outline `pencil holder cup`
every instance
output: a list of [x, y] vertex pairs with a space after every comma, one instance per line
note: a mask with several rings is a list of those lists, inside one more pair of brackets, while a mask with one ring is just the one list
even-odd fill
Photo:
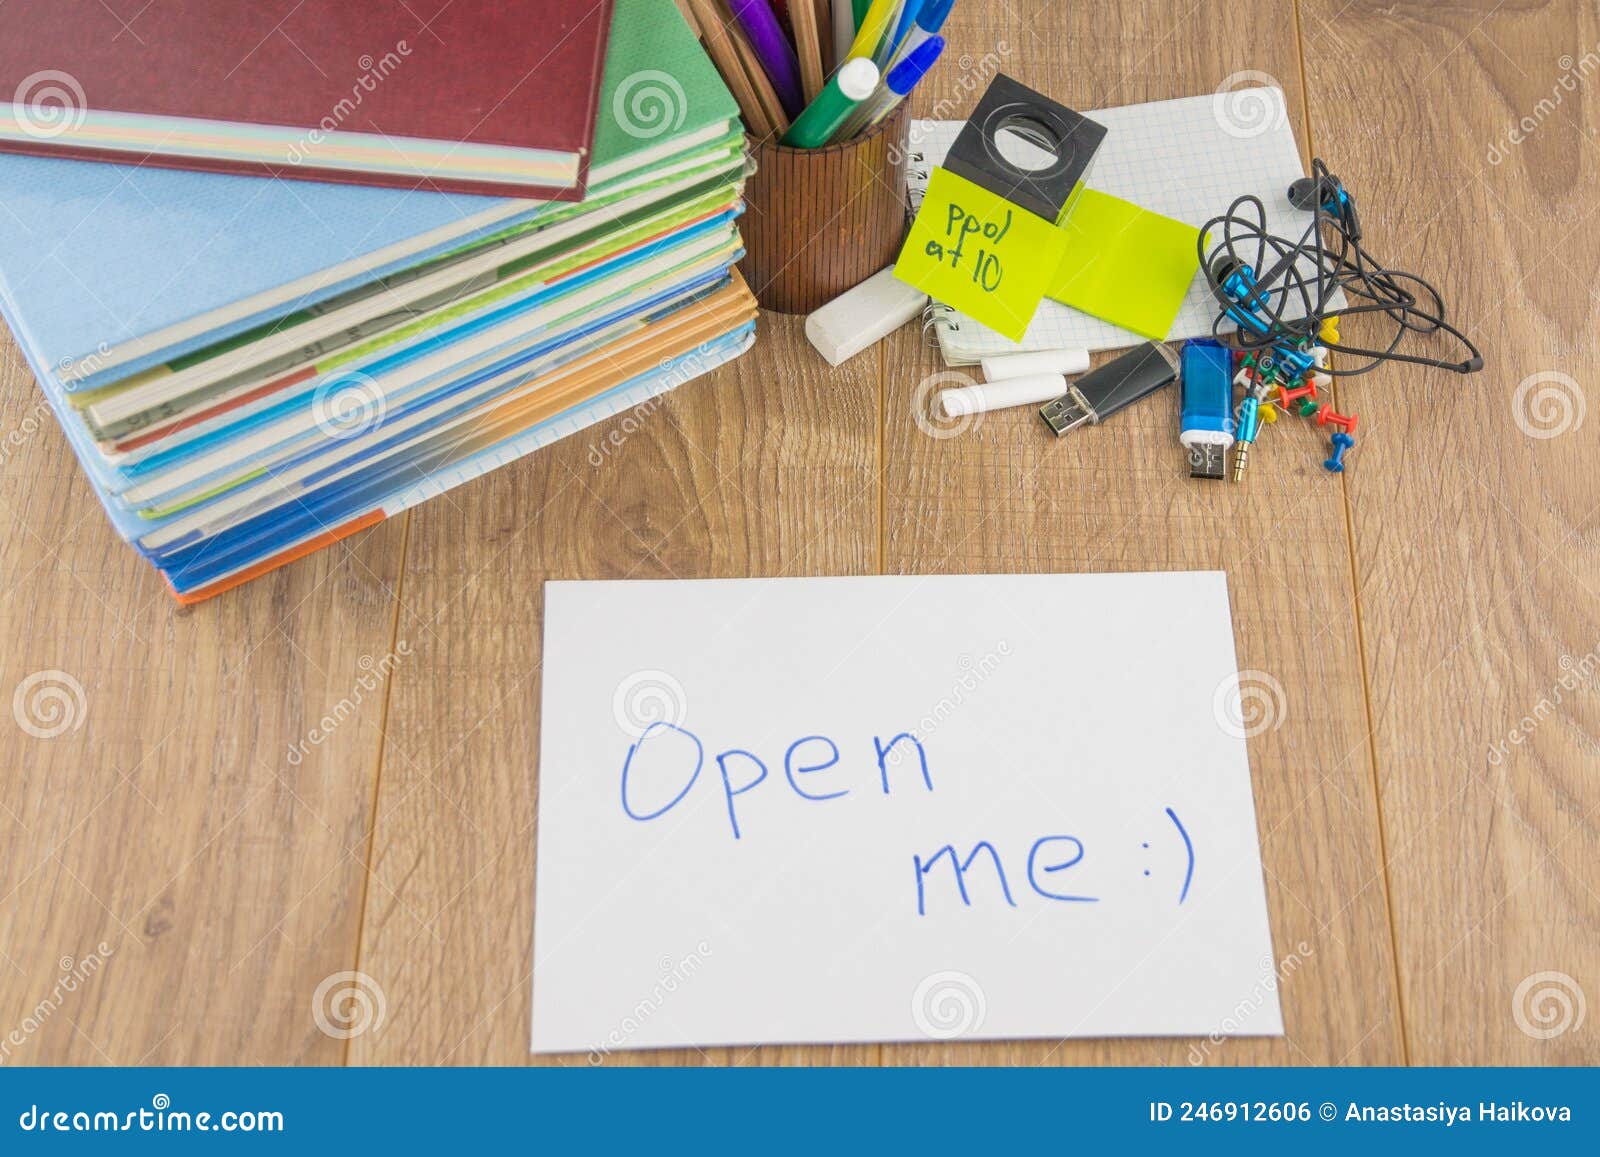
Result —
[[778, 313], [807, 314], [891, 264], [898, 254], [907, 226], [906, 174], [908, 113], [904, 103], [874, 128], [857, 138], [815, 149], [785, 148], [774, 137], [753, 146], [756, 170], [747, 180], [741, 230], [747, 252], [740, 266], [761, 307]]

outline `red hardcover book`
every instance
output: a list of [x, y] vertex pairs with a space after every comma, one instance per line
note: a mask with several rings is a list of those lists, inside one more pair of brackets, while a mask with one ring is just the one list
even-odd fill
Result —
[[156, 0], [5, 0], [0, 5], [0, 150], [214, 171], [520, 197], [576, 199], [582, 195], [595, 121], [612, 0]]

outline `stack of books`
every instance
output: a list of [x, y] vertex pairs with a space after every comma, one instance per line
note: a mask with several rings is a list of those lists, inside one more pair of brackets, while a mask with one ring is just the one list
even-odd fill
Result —
[[[578, 168], [586, 173], [579, 200], [502, 199], [441, 190], [433, 180], [408, 189], [86, 161], [43, 155], [0, 155], [0, 306], [117, 531], [162, 573], [181, 602], [199, 601], [358, 531], [432, 496], [681, 384], [744, 352], [754, 340], [755, 302], [731, 265], [742, 255], [737, 227], [747, 163], [738, 109], [671, 0], [615, 0], [590, 109], [593, 143]], [[541, 29], [527, 29], [529, 68], [540, 57]]]

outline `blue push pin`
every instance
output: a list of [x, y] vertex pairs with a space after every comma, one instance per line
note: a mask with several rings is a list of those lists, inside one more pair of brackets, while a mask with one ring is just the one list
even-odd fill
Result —
[[1324, 462], [1324, 468], [1330, 472], [1337, 473], [1343, 472], [1344, 468], [1343, 460], [1346, 452], [1355, 445], [1355, 439], [1350, 435], [1343, 432], [1335, 432], [1331, 439], [1333, 449], [1332, 456]]

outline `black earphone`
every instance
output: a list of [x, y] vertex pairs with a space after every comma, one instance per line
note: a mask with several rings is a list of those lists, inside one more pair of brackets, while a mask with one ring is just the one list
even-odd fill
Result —
[[[1313, 159], [1311, 176], [1294, 181], [1286, 192], [1291, 206], [1312, 213], [1312, 221], [1296, 241], [1269, 232], [1265, 206], [1256, 195], [1240, 196], [1223, 214], [1207, 222], [1200, 231], [1199, 256], [1209, 288], [1222, 307], [1212, 330], [1217, 337], [1230, 321], [1238, 326], [1237, 343], [1245, 349], [1262, 349], [1284, 340], [1312, 339], [1344, 357], [1329, 374], [1346, 377], [1365, 373], [1386, 362], [1404, 362], [1466, 374], [1483, 369], [1483, 356], [1472, 340], [1445, 319], [1445, 308], [1438, 290], [1417, 274], [1386, 268], [1361, 245], [1362, 227], [1354, 199], [1321, 159]], [[1321, 322], [1330, 317], [1343, 318], [1378, 313], [1395, 323], [1392, 336], [1383, 348], [1366, 348], [1320, 339]], [[1458, 342], [1468, 356], [1458, 362], [1400, 351], [1408, 336], [1442, 333]], [[1347, 305], [1332, 309], [1332, 299], [1342, 289]]]

